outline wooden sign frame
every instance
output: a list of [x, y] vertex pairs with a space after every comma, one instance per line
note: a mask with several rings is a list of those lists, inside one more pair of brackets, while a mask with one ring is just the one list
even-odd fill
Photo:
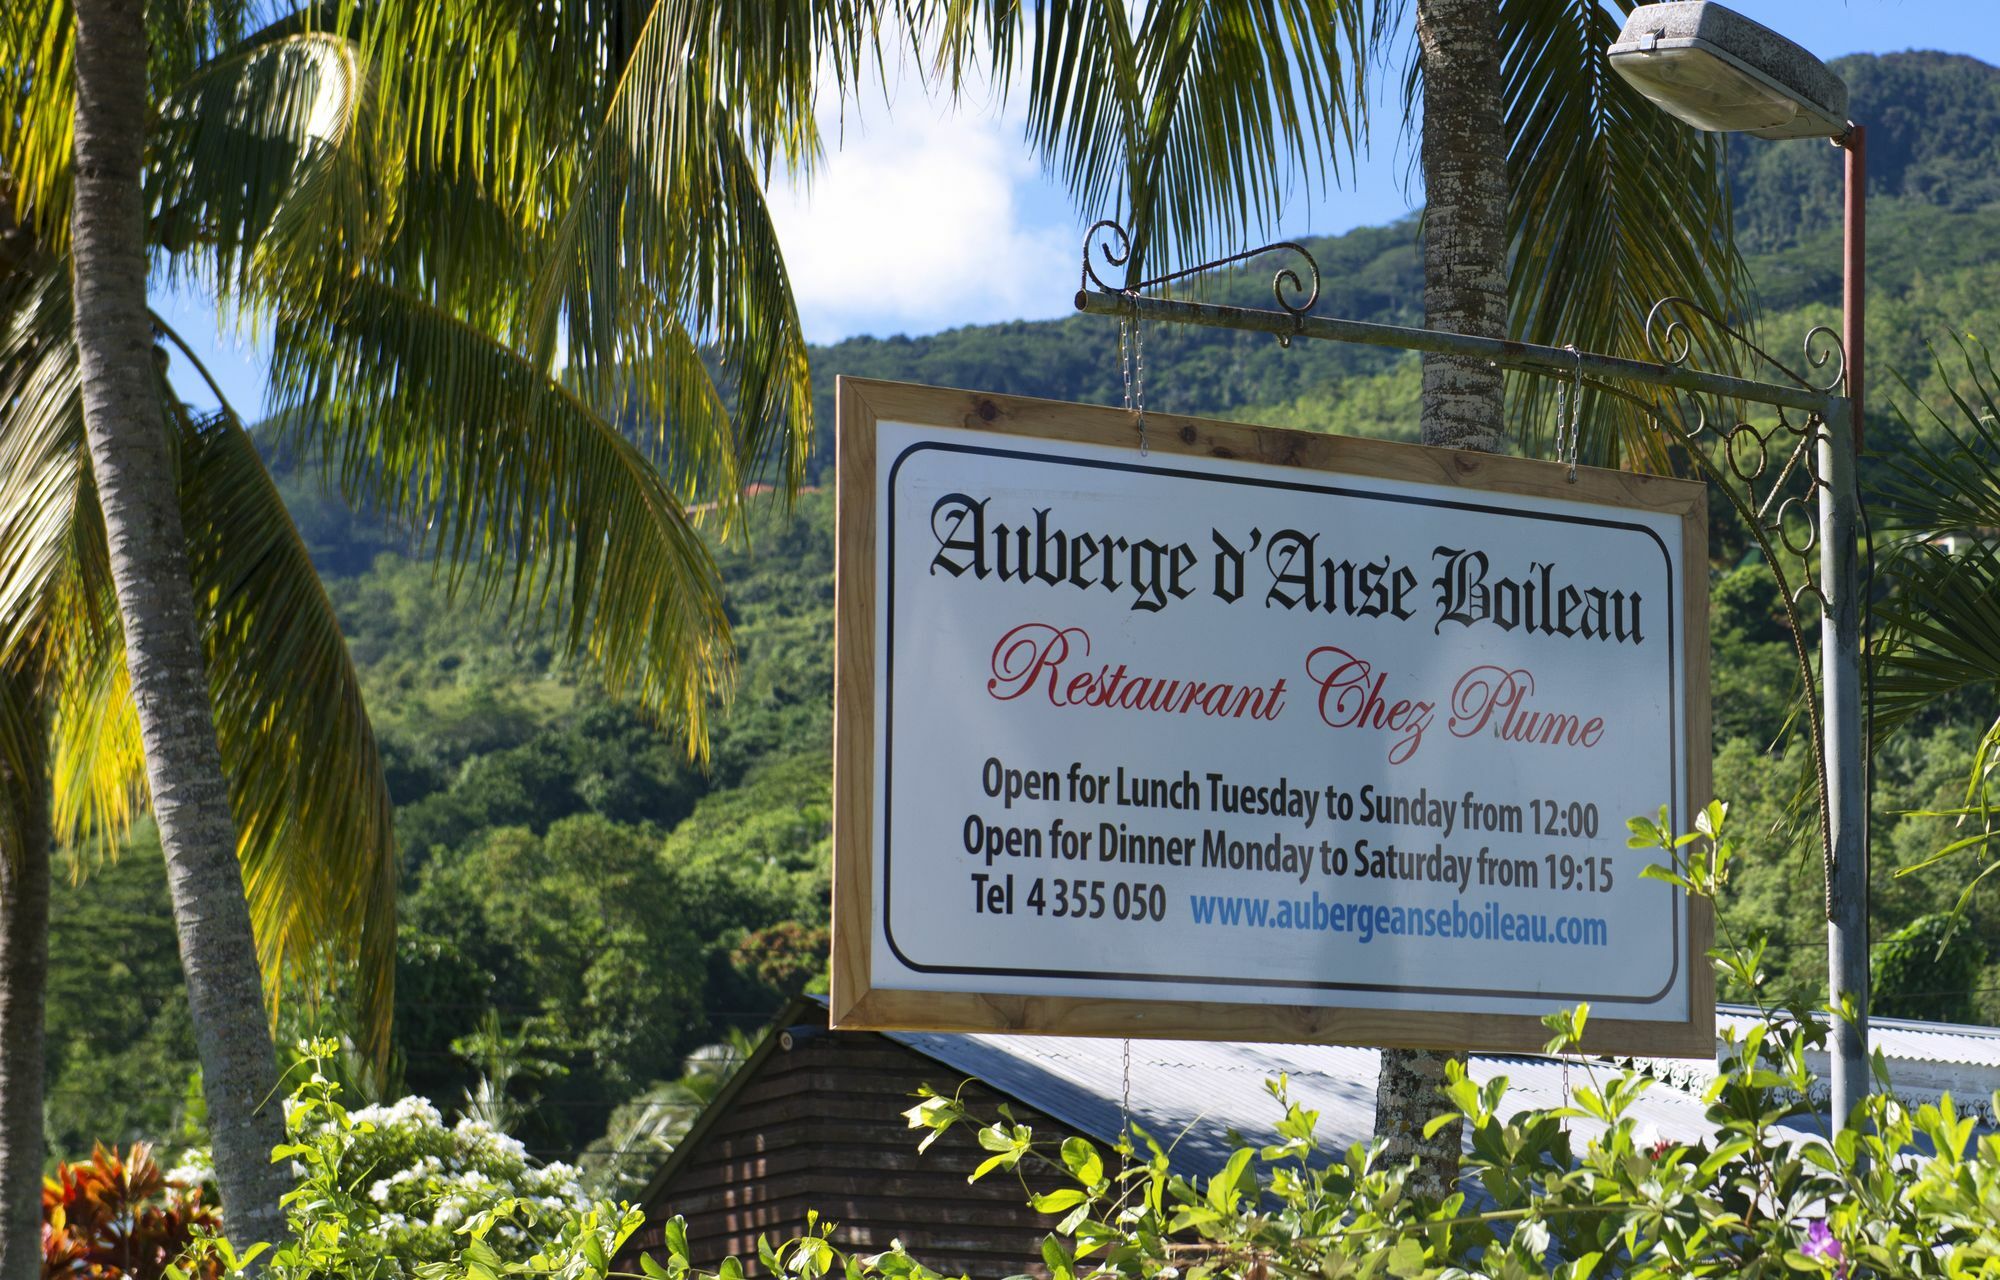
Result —
[[[876, 624], [877, 486], [876, 423], [890, 421], [1137, 450], [1134, 416], [1120, 409], [843, 377], [837, 380], [837, 490], [832, 1025], [840, 1029], [905, 1029], [1309, 1043], [1540, 1052], [1549, 1034], [1538, 1018], [1528, 1015], [1189, 1001], [983, 994], [877, 988], [872, 983]], [[1582, 467], [1572, 483], [1563, 464], [1147, 413], [1147, 444], [1154, 455], [1224, 459], [1552, 499], [1594, 502], [1680, 517], [1684, 567], [1691, 578], [1704, 573], [1707, 560], [1707, 488], [1698, 482]], [[1620, 1020], [1607, 1008], [1592, 1010], [1582, 1047], [1639, 1056], [1711, 1057], [1714, 1051], [1714, 974], [1706, 959], [1712, 937], [1711, 909], [1704, 899], [1689, 899], [1683, 921], [1690, 1016], [1684, 1022]], [[1683, 614], [1688, 814], [1707, 802], [1711, 785], [1707, 592], [1689, 589]]]

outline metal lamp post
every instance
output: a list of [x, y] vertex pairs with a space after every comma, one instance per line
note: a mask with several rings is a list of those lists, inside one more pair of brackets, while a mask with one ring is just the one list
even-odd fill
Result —
[[1824, 731], [1822, 747], [1832, 854], [1827, 906], [1830, 1000], [1836, 1010], [1851, 1006], [1851, 1016], [1838, 1021], [1831, 1061], [1831, 1108], [1836, 1127], [1868, 1089], [1867, 1020], [1869, 986], [1865, 750], [1860, 673], [1861, 645], [1855, 459], [1861, 445], [1865, 244], [1865, 133], [1846, 119], [1847, 86], [1818, 59], [1788, 39], [1718, 3], [1674, 2], [1635, 7], [1609, 52], [1612, 68], [1657, 105], [1698, 129], [1749, 133], [1766, 138], [1828, 137], [1845, 152], [1843, 327], [1849, 432], [1830, 421], [1819, 442], [1820, 585], [1825, 602], [1820, 631]]

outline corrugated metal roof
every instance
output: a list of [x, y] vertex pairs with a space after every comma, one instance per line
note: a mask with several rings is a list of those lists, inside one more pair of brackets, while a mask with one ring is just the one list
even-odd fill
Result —
[[[2000, 1069], [2000, 1028], [1878, 1017], [1870, 1018], [1870, 1045], [1893, 1062], [1959, 1064]], [[1726, 1024], [1744, 1030], [1760, 1016], [1755, 1008], [1738, 1005], [1718, 1005], [1718, 1031]]]
[[[1172, 1147], [1176, 1168], [1203, 1175], [1219, 1166], [1233, 1148], [1232, 1131], [1258, 1144], [1276, 1141], [1275, 1124], [1282, 1114], [1264, 1082], [1285, 1075], [1295, 1101], [1320, 1113], [1319, 1134], [1323, 1148], [1338, 1150], [1371, 1137], [1379, 1052], [1352, 1047], [1137, 1040], [1130, 1042], [1132, 1116], [1158, 1140]], [[1119, 1130], [1124, 1041], [1021, 1035], [888, 1032], [890, 1038], [1109, 1143]], [[1499, 1074], [1509, 1077], [1510, 1099], [1522, 1109], [1560, 1107], [1569, 1089], [1588, 1082], [1588, 1068], [1547, 1058], [1475, 1055], [1471, 1073], [1482, 1083]], [[1711, 1134], [1699, 1096], [1661, 1080], [1651, 1087], [1633, 1111], [1644, 1132], [1675, 1141], [1697, 1141]]]

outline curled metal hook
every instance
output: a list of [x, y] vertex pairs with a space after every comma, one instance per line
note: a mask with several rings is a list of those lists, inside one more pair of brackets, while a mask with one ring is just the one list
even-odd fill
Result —
[[1840, 388], [1846, 379], [1847, 367], [1847, 356], [1841, 336], [1831, 327], [1821, 324], [1809, 330], [1801, 346], [1810, 369], [1821, 370], [1831, 365], [1832, 369], [1823, 384], [1811, 384], [1815, 390], [1832, 392]]
[[1098, 276], [1093, 265], [1091, 255], [1092, 242], [1100, 231], [1108, 232], [1110, 237], [1115, 237], [1116, 249], [1108, 242], [1097, 245], [1107, 267], [1123, 267], [1129, 261], [1131, 250], [1130, 236], [1116, 221], [1106, 219], [1097, 221], [1086, 232], [1083, 245], [1080, 292], [1087, 290], [1094, 285], [1099, 290], [1109, 292], [1123, 292], [1125, 288], [1122, 281], [1116, 285], [1107, 283]]

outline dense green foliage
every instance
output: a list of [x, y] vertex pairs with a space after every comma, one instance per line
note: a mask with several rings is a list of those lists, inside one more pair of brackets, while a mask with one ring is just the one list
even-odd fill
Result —
[[[1798, 1011], [1772, 1011], [1726, 1045], [1702, 1099], [1714, 1135], [1690, 1142], [1650, 1132], [1638, 1109], [1658, 1081], [1641, 1069], [1582, 1058], [1558, 1108], [1525, 1110], [1511, 1102], [1505, 1076], [1480, 1084], [1451, 1062], [1436, 1122], [1459, 1121], [1470, 1139], [1461, 1183], [1439, 1203], [1410, 1189], [1417, 1162], [1391, 1163], [1377, 1141], [1332, 1150], [1283, 1077], [1267, 1083], [1281, 1117], [1270, 1145], [1242, 1145], [1207, 1179], [1175, 1174], [1164, 1142], [1134, 1124], [1108, 1151], [1082, 1136], [1050, 1143], [1007, 1111], [975, 1116], [955, 1094], [926, 1087], [905, 1115], [921, 1151], [955, 1126], [973, 1127], [987, 1157], [971, 1177], [1018, 1177], [1032, 1208], [1056, 1220], [1040, 1249], [1051, 1280], [1201, 1280], [1237, 1276], [1317, 1276], [1332, 1280], [1489, 1280], [1804, 1276], [1847, 1280], [1988, 1275], [2000, 1250], [2000, 1142], [1949, 1096], [1911, 1110], [1885, 1091], [1866, 1098], [1832, 1142], [1803, 1141], [1798, 1126], [1813, 1124], [1818, 1083], [1807, 1064], [1829, 1030]], [[745, 1268], [733, 1257], [712, 1274], [691, 1267], [686, 1222], [673, 1217], [636, 1274], [611, 1265], [645, 1215], [604, 1199], [586, 1207], [531, 1193], [472, 1202], [448, 1184], [440, 1189], [454, 1210], [473, 1209], [439, 1255], [423, 1240], [426, 1280], [614, 1280], [738, 1280]], [[412, 1245], [381, 1229], [381, 1198], [352, 1173], [380, 1140], [317, 1072], [292, 1102], [301, 1138], [283, 1150], [305, 1166], [301, 1188], [288, 1201], [290, 1236], [262, 1259], [273, 1280], [408, 1273]], [[765, 1272], [808, 1280], [940, 1280], [897, 1241], [878, 1254], [843, 1253], [810, 1205], [805, 1236], [757, 1243]], [[1724, 882], [1732, 855], [1721, 804], [1712, 804], [1684, 836], [1637, 818], [1631, 844], [1655, 854], [1651, 874], [1708, 898]], [[1569, 1052], [1587, 1028], [1587, 1006], [1550, 1015], [1548, 1053]], [[1738, 949], [1722, 956], [1723, 968], [1755, 986], [1756, 954]], [[241, 1273], [226, 1243], [204, 1254]]]
[[[741, 661], [737, 700], [714, 727], [707, 771], [638, 713], [604, 700], [544, 637], [513, 634], [411, 554], [411, 542], [381, 522], [349, 511], [309, 472], [278, 455], [286, 499], [328, 583], [381, 736], [403, 863], [394, 1078], [377, 1086], [452, 1102], [493, 1082], [492, 1065], [461, 1049], [492, 1019], [562, 1069], [512, 1076], [519, 1135], [538, 1156], [613, 1158], [651, 1099], [669, 1098], [697, 1048], [761, 1024], [785, 997], [820, 981], [825, 951], [832, 677], [832, 498], [807, 491], [792, 516], [759, 499], [747, 534], [716, 548]], [[2000, 72], [1951, 57], [1900, 55], [1845, 67], [1869, 121], [1876, 177], [1870, 311], [1877, 403], [1870, 448], [1886, 453], [1911, 432], [1890, 410], [1896, 370], [1933, 401], [1958, 377], [1935, 370], [1924, 343], [1960, 332], [2000, 333], [2000, 191], [1983, 194], [2000, 125]], [[1796, 673], [1776, 591], [1738, 527], [1717, 517], [1712, 584], [1716, 778], [1745, 851], [1720, 899], [1723, 922], [1742, 938], [1762, 937], [1772, 993], [1807, 999], [1824, 989], [1825, 957], [1818, 848], [1797, 834], [1806, 756], [1792, 720]], [[156, 849], [135, 842], [88, 893], [57, 894], [50, 1131], [56, 1154], [81, 1154], [89, 1143], [173, 1135], [193, 1058]], [[1945, 957], [1896, 931], [1952, 909], [1966, 873], [1950, 863], [1899, 877], [1949, 838], [1949, 819], [1904, 816], [1954, 802], [1991, 707], [1962, 706], [1910, 722], [1879, 754], [1874, 785], [1875, 935], [1884, 942], [1885, 1012], [2000, 1020], [2000, 918], [1975, 894]], [[1321, 430], [1413, 439], [1418, 388], [1415, 362], [1390, 352], [1199, 328], [1146, 330], [1149, 406]], [[923, 338], [855, 339], [813, 353], [819, 416], [813, 482], [830, 482], [834, 375], [884, 377], [1084, 401], [1117, 402], [1116, 326], [1095, 316], [960, 329]], [[1750, 144], [1736, 152], [1738, 208], [1766, 308], [1759, 328], [1782, 354], [1838, 301], [1837, 229], [1804, 212], [1828, 204], [1840, 157], [1832, 148]], [[1415, 221], [1317, 241], [1326, 313], [1414, 324], [1422, 291]], [[1268, 273], [1246, 269], [1211, 285], [1209, 295], [1252, 304], [1268, 297]]]
[[136, 832], [118, 860], [90, 871], [90, 884], [57, 882], [52, 893], [48, 1004], [46, 1127], [53, 1158], [88, 1159], [96, 1142], [119, 1147], [138, 1140], [174, 1140], [189, 1094], [196, 1052], [161, 854], [149, 822]]

